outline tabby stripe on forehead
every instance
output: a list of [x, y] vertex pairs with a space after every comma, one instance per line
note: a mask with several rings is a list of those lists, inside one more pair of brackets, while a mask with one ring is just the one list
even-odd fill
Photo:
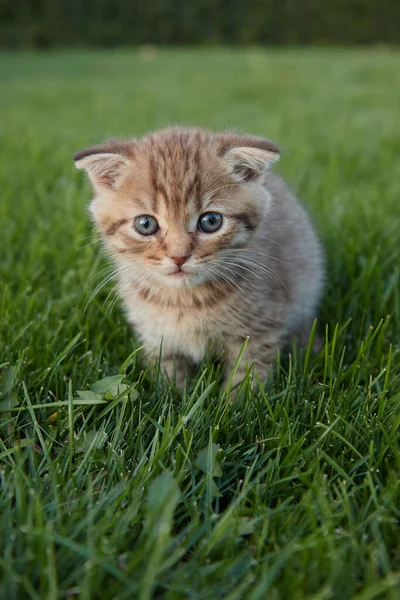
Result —
[[113, 236], [120, 227], [125, 224], [128, 223], [128, 219], [124, 218], [121, 219], [113, 223], [112, 225], [107, 228], [105, 233], [109, 236]]
[[160, 160], [159, 165], [160, 165], [159, 169], [161, 170], [161, 174], [164, 181], [168, 180], [167, 179], [168, 172], [167, 165], [167, 156], [162, 146], [160, 146], [157, 150], [159, 154]]
[[199, 177], [197, 172], [195, 176], [190, 183], [187, 190], [186, 195], [186, 203], [189, 203], [190, 199], [194, 194], [194, 198], [196, 205], [196, 210], [200, 212], [201, 206], [201, 199], [200, 192], [201, 186]]
[[165, 202], [167, 203], [168, 201], [168, 195], [167, 190], [163, 183], [159, 182], [158, 183], [158, 191], [163, 197]]
[[157, 174], [157, 167], [153, 155], [151, 155], [149, 159], [150, 164], [150, 168], [151, 180], [153, 190], [152, 199], [152, 209], [154, 213], [157, 213], [158, 203], [158, 198], [159, 184]]
[[199, 212], [202, 206], [201, 199], [201, 193], [200, 195], [201, 187], [201, 164], [200, 149], [198, 145], [195, 152], [194, 159], [195, 170], [194, 187], [193, 192], [195, 193], [196, 207]]

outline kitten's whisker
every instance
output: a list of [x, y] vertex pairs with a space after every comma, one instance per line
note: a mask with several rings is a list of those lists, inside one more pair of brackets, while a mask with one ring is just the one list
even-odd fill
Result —
[[224, 290], [223, 281], [229, 285], [233, 288], [241, 289], [241, 282], [228, 276], [227, 274], [220, 271], [219, 269], [212, 269], [207, 270], [207, 275], [211, 275], [213, 281], [220, 287]]
[[[254, 282], [252, 281], [241, 272], [240, 274], [240, 278], [245, 281], [246, 281], [247, 285], [251, 286], [256, 292], [258, 288]], [[224, 268], [225, 268], [231, 273], [233, 277], [237, 277], [238, 274], [236, 273], [231, 269], [225, 265]]]
[[[245, 264], [235, 261], [235, 262], [225, 258], [224, 263], [230, 264], [239, 268], [247, 270], [255, 276], [259, 278], [262, 277], [258, 271], [260, 271], [264, 273], [277, 283], [279, 283], [284, 289], [285, 287], [283, 282], [279, 277], [273, 270], [269, 268], [264, 265], [260, 265], [249, 263], [247, 260]], [[253, 270], [250, 269], [251, 266], [253, 266]]]
[[[248, 272], [252, 275], [259, 278], [259, 274], [254, 271], [253, 271], [246, 266], [242, 264], [236, 262], [224, 260], [224, 268], [227, 264], [233, 267], [237, 267], [239, 271], [240, 271], [244, 270]], [[241, 277], [244, 277], [242, 273], [240, 273]], [[254, 286], [254, 282], [252, 282], [253, 284]]]
[[[89, 297], [88, 302], [87, 304], [89, 304], [104, 286], [117, 276], [117, 274], [114, 270], [113, 272], [105, 277], [95, 288]], [[87, 306], [87, 305], [86, 305], [85, 310]]]
[[246, 261], [246, 266], [251, 266], [258, 271], [264, 272], [272, 278], [284, 288], [285, 288], [285, 284], [284, 283], [277, 273], [270, 267], [256, 261], [251, 261], [253, 262]]
[[93, 300], [100, 291], [111, 281], [126, 270], [128, 270], [128, 266], [123, 267], [118, 267], [109, 274], [98, 284], [90, 295], [84, 309], [84, 313], [86, 311], [88, 306]]
[[[257, 254], [273, 260], [275, 260], [284, 264], [289, 264], [288, 262], [278, 258], [276, 256], [263, 252], [255, 250], [248, 248], [233, 248], [231, 249], [221, 250], [220, 249], [219, 254], [231, 254], [249, 252], [247, 253]], [[273, 241], [272, 239], [269, 241]]]
[[217, 279], [218, 282], [221, 283], [220, 279], [217, 278], [221, 277], [225, 281], [236, 287], [239, 285], [239, 282], [234, 279], [232, 279], [222, 272], [216, 268], [209, 267], [209, 272], [213, 274]]
[[90, 239], [94, 239], [94, 235], [92, 234], [87, 236], [77, 237], [76, 240], [78, 242], [84, 242], [86, 240]]
[[[210, 276], [213, 283], [214, 284], [218, 285], [221, 289], [224, 289], [223, 282], [218, 278], [218, 274], [219, 273], [211, 269], [207, 271], [207, 276]], [[236, 282], [229, 281], [225, 279], [224, 279], [226, 282], [233, 286], [237, 285]], [[216, 273], [217, 273], [217, 274], [213, 274]]]
[[266, 270], [269, 272], [274, 273], [273, 269], [270, 267], [258, 261], [252, 260], [247, 259], [249, 258], [235, 257], [226, 257], [225, 259], [224, 257], [224, 262], [229, 261], [229, 260], [233, 261], [237, 264], [250, 267], [250, 266], [254, 266], [254, 268], [258, 268], [261, 270]]
[[99, 277], [100, 275], [106, 271], [109, 271], [110, 274], [113, 270], [113, 266], [111, 265], [109, 265], [105, 267], [91, 276], [88, 280], [89, 281]]
[[119, 297], [119, 287], [117, 282], [112, 288], [108, 294], [106, 298], [103, 303], [103, 306], [106, 306], [109, 299], [110, 299], [109, 305], [106, 311], [106, 315], [108, 311], [114, 300]]
[[82, 250], [91, 246], [95, 246], [93, 245], [97, 244], [97, 240], [93, 240], [85, 244], [83, 244], [78, 246], [78, 250]]
[[154, 283], [155, 279], [146, 267], [140, 268], [136, 267], [133, 273], [128, 278], [123, 281], [121, 279], [119, 286], [119, 291], [122, 293], [128, 290], [133, 284], [136, 288], [139, 284], [148, 283]]
[[[237, 287], [241, 287], [240, 283], [237, 279], [237, 273], [226, 267], [226, 265], [220, 265], [216, 263], [214, 263], [215, 268], [216, 267], [220, 267], [216, 270], [217, 275], [228, 281], [233, 285]], [[241, 278], [243, 279], [250, 285], [255, 289], [257, 289], [257, 288], [254, 283], [242, 274], [241, 273]], [[233, 278], [228, 277], [222, 268], [226, 268], [233, 277]]]
[[259, 272], [261, 271], [261, 273], [265, 274], [270, 280], [274, 282], [280, 287], [283, 289], [287, 289], [284, 283], [280, 277], [271, 269], [255, 265], [254, 265], [253, 269], [255, 274], [257, 273], [260, 279], [261, 277]]
[[[260, 267], [260, 269], [265, 269], [272, 273], [278, 277], [279, 277], [273, 270], [272, 268], [265, 264], [260, 261], [250, 257], [242, 256], [244, 255], [238, 256], [233, 256], [234, 253], [229, 254], [228, 252], [227, 254], [223, 256], [224, 260], [225, 261], [230, 258], [236, 260], [242, 261], [246, 261], [245, 265], [249, 265], [253, 264], [256, 265]], [[219, 253], [222, 254], [223, 250]], [[272, 255], [270, 258], [273, 259]], [[279, 261], [282, 262], [284, 261]]]
[[[108, 306], [106, 310], [106, 316], [109, 312], [111, 314], [116, 304], [120, 298], [119, 292], [117, 287], [116, 286], [114, 290], [112, 290], [113, 295], [114, 294], [110, 301]], [[110, 292], [109, 297], [111, 293], [111, 292]]]
[[88, 235], [90, 236], [85, 236], [77, 238], [75, 240], [78, 245], [79, 243], [79, 247], [81, 247], [80, 243], [81, 244], [82, 244], [88, 240], [91, 240], [86, 244], [89, 245], [90, 245], [98, 242], [98, 238], [97, 238], [93, 235]]

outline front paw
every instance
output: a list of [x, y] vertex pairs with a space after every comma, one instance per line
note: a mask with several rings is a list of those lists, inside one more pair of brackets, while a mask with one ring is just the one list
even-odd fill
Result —
[[162, 375], [174, 386], [181, 390], [184, 389], [186, 380], [189, 374], [189, 366], [185, 360], [181, 357], [171, 357], [167, 358], [162, 358], [160, 365]]
[[229, 393], [232, 399], [235, 399], [242, 390], [249, 389], [253, 392], [259, 391], [260, 382], [264, 382], [270, 372], [271, 364], [258, 366], [254, 363], [247, 366], [240, 366], [233, 375], [229, 370], [225, 376], [223, 389], [225, 393]]

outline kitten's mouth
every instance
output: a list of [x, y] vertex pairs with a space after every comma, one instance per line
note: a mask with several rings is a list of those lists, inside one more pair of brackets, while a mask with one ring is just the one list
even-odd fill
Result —
[[187, 273], [181, 269], [180, 268], [178, 269], [172, 273], [170, 275], [174, 277], [182, 277], [187, 275]]
[[165, 281], [166, 284], [169, 280], [169, 285], [180, 288], [184, 287], [191, 288], [203, 283], [203, 277], [195, 270], [178, 268], [174, 271], [167, 274], [167, 279], [163, 281]]

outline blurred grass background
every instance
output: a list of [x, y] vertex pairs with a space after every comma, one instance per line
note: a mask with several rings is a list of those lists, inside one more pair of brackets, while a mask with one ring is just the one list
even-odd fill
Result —
[[338, 0], [329, 3], [316, 0], [304, 0], [300, 3], [296, 0], [254, 0], [250, 2], [234, 0], [154, 0], [146, 3], [135, 0], [62, 0], [28, 0], [21, 2], [3, 0], [0, 4], [0, 48], [34, 48], [45, 49], [61, 47], [109, 47], [128, 46], [150, 43], [160, 45], [197, 45], [224, 44], [286, 46], [309, 45], [400, 44], [399, 32], [400, 6], [397, 0]]

